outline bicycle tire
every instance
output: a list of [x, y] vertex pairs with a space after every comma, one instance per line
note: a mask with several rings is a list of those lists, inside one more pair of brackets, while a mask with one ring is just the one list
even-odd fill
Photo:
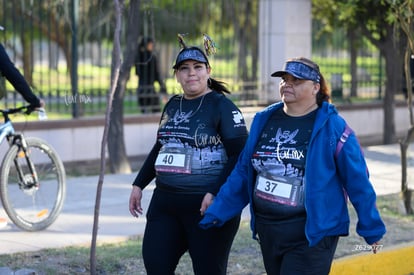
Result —
[[4, 209], [9, 217], [16, 226], [27, 231], [39, 231], [47, 228], [56, 220], [62, 209], [66, 195], [66, 173], [62, 162], [54, 148], [41, 139], [33, 137], [29, 137], [25, 139], [27, 143], [27, 150], [30, 154], [29, 157], [35, 168], [40, 183], [36, 186], [22, 188], [14, 161], [18, 161], [26, 179], [30, 181], [33, 178], [26, 163], [26, 159], [20, 145], [14, 144], [7, 151], [2, 163], [0, 174], [0, 193]]

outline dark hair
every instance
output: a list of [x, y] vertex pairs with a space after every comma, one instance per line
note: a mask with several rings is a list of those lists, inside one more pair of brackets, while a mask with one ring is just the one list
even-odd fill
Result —
[[294, 59], [296, 60], [308, 66], [309, 66], [318, 72], [320, 77], [320, 89], [316, 96], [316, 102], [320, 107], [324, 101], [329, 102], [331, 102], [330, 95], [330, 90], [325, 79], [321, 73], [318, 65], [313, 61], [309, 59], [302, 57]]
[[221, 81], [216, 80], [212, 78], [209, 78], [208, 83], [208, 87], [214, 91], [218, 92], [222, 94], [226, 93], [230, 94], [231, 93], [225, 85], [226, 85], [226, 83]]
[[320, 73], [320, 89], [316, 96], [316, 99], [318, 106], [321, 106], [324, 101], [329, 102], [331, 102], [330, 94], [330, 90], [324, 77]]
[[145, 50], [147, 45], [150, 43], [152, 43], [155, 41], [151, 38], [153, 37], [142, 37], [142, 38], [139, 44], [138, 48], [141, 50]]

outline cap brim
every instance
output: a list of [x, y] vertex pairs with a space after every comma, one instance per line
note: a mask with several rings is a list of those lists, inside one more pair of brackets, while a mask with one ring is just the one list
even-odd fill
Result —
[[208, 60], [207, 62], [204, 58], [199, 58], [196, 57], [192, 58], [184, 59], [179, 62], [173, 66], [173, 69], [177, 69], [183, 62], [191, 60], [194, 61], [202, 63], [204, 63], [208, 64]]
[[270, 75], [273, 77], [280, 77], [286, 74], [290, 74], [299, 79], [305, 79], [301, 76], [300, 76], [293, 72], [289, 71], [277, 71], [272, 74]]
[[273, 73], [272, 72], [271, 77], [280, 77], [287, 73], [286, 71], [277, 71]]

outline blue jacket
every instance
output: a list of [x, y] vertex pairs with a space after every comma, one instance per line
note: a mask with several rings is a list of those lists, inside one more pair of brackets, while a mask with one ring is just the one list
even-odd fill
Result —
[[[345, 190], [358, 215], [357, 232], [369, 244], [379, 241], [386, 232], [385, 226], [376, 207], [376, 195], [369, 178], [368, 169], [359, 143], [353, 132], [348, 138], [337, 157], [334, 156], [337, 144], [344, 130], [346, 122], [338, 113], [334, 105], [324, 102], [317, 112], [313, 130], [308, 150], [305, 172], [305, 205], [307, 216], [305, 231], [310, 246], [315, 246], [324, 236], [343, 235], [349, 235], [349, 217], [347, 205], [347, 196], [343, 196]], [[241, 212], [245, 206], [250, 203], [251, 219], [250, 223], [254, 238], [256, 238], [255, 221], [255, 214], [252, 207], [253, 190], [255, 181], [255, 172], [251, 162], [251, 157], [263, 129], [272, 113], [284, 105], [280, 102], [274, 104], [259, 112], [255, 115], [251, 127], [249, 137], [234, 169], [210, 206], [199, 226], [206, 228], [213, 226], [219, 226]]]

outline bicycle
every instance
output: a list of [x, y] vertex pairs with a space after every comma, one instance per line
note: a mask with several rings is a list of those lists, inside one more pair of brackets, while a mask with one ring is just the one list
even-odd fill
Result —
[[58, 217], [62, 209], [66, 195], [66, 173], [62, 162], [55, 149], [44, 140], [34, 137], [26, 137], [21, 133], [16, 133], [9, 115], [11, 114], [20, 113], [30, 114], [34, 109], [29, 106], [24, 106], [0, 111], [4, 118], [4, 124], [0, 125], [0, 145], [6, 137], [9, 146], [2, 161], [0, 173], [0, 196], [5, 211], [12, 222], [18, 227], [27, 231], [40, 231], [50, 226]]

